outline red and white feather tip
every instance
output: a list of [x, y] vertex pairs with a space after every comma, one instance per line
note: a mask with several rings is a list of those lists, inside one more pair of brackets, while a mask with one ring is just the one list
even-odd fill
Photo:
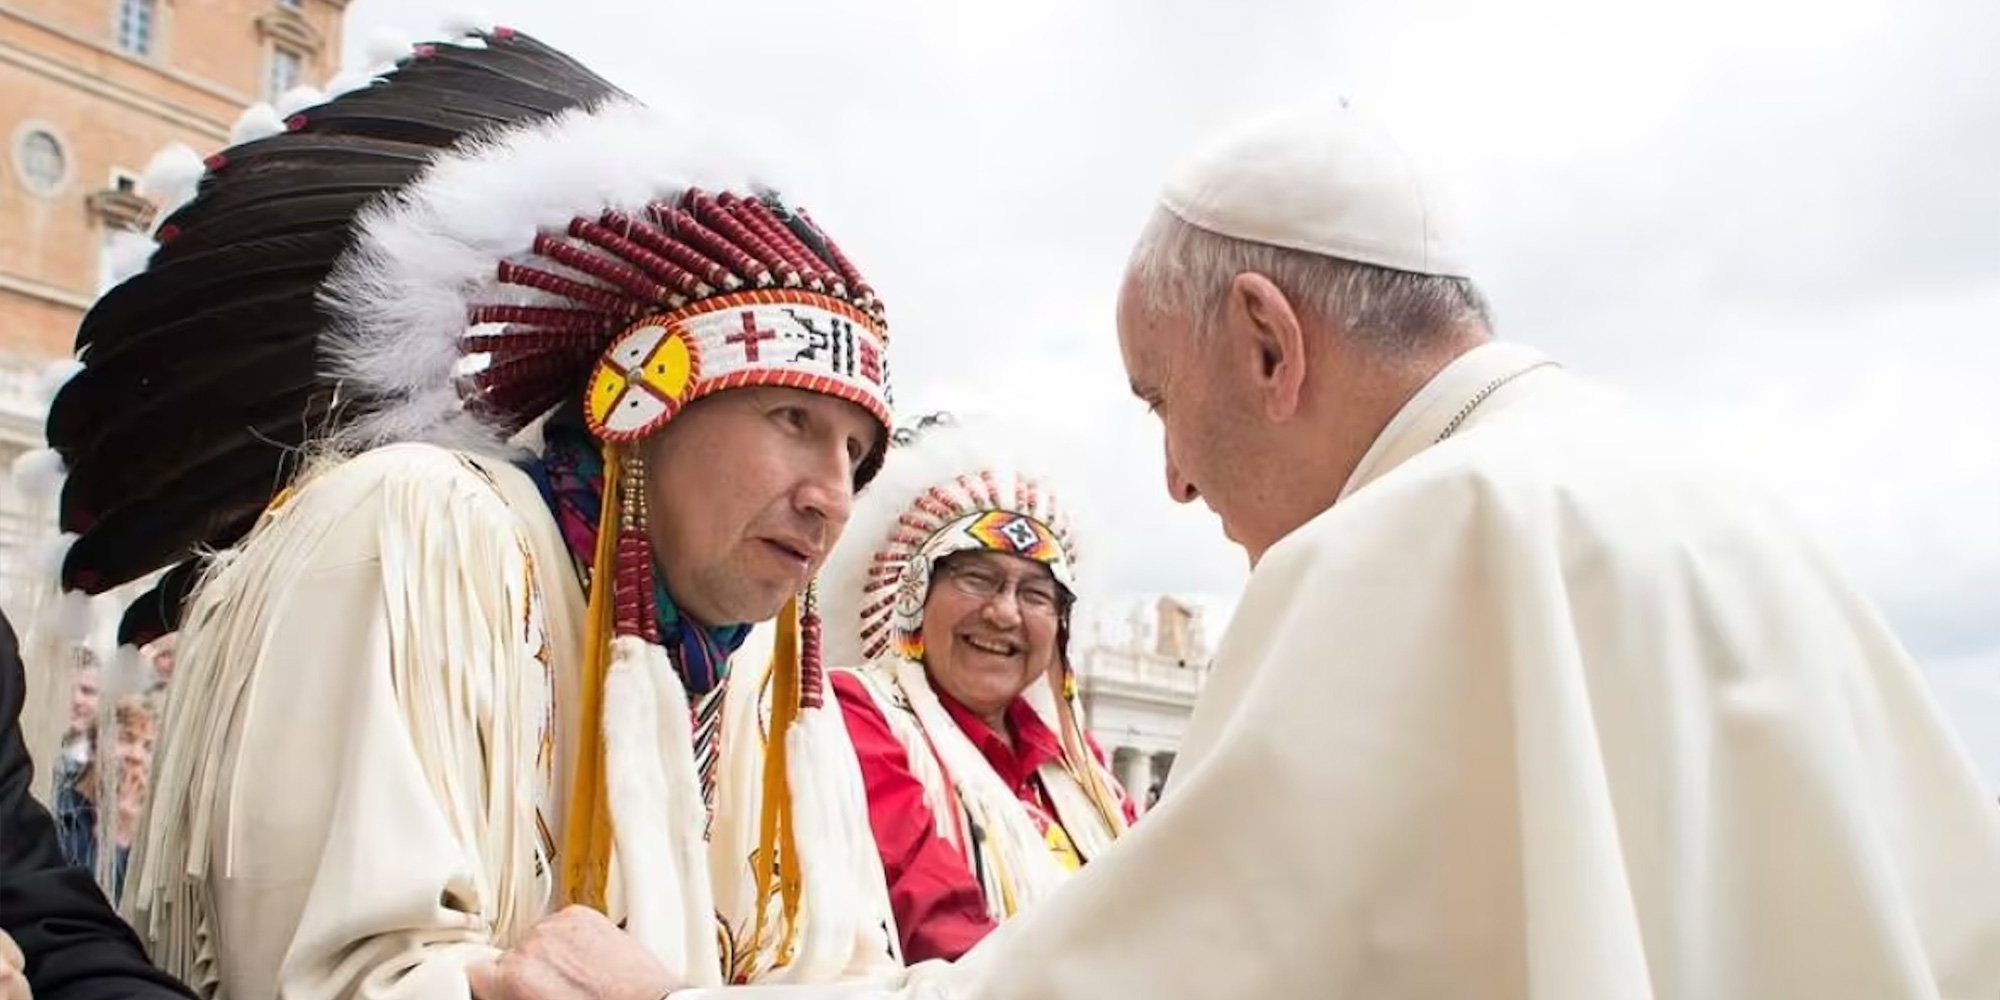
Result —
[[297, 113], [325, 102], [327, 98], [324, 92], [317, 88], [301, 85], [289, 89], [277, 99], [273, 106], [273, 112], [280, 120], [287, 120]]
[[362, 64], [375, 73], [385, 72], [412, 53], [416, 43], [409, 36], [389, 28], [377, 28], [368, 36], [361, 48]]
[[163, 219], [193, 199], [205, 169], [203, 158], [193, 148], [181, 143], [174, 143], [160, 149], [153, 154], [142, 174], [137, 193], [153, 201], [157, 208], [156, 219]]
[[229, 146], [236, 146], [278, 135], [286, 130], [284, 120], [271, 104], [259, 102], [247, 108], [233, 126], [229, 139]]
[[489, 34], [501, 29], [489, 12], [476, 8], [463, 8], [452, 11], [442, 22], [442, 33], [437, 37], [454, 38], [466, 38]]
[[158, 244], [150, 237], [134, 232], [120, 230], [109, 233], [107, 249], [107, 268], [112, 285], [119, 284], [143, 272]]
[[[368, 86], [395, 69], [399, 63], [417, 54], [421, 46], [409, 36], [391, 29], [381, 28], [375, 30], [358, 49], [361, 54], [359, 65], [342, 71], [327, 81], [314, 104], [328, 102]], [[446, 19], [445, 27], [425, 37], [457, 39], [459, 44], [478, 45], [478, 35], [507, 30], [492, 26], [490, 19], [474, 15], [461, 15]], [[285, 112], [287, 118], [312, 104]]]
[[346, 94], [365, 88], [381, 75], [389, 71], [391, 65], [381, 65], [345, 70], [335, 76], [328, 81], [322, 91], [324, 100], [330, 101]]

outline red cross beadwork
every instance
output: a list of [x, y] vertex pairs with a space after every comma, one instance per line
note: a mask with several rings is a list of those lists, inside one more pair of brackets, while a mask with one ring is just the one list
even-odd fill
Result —
[[742, 331], [728, 334], [724, 339], [729, 343], [742, 345], [746, 361], [754, 363], [759, 361], [760, 341], [775, 339], [777, 335], [774, 331], [757, 327], [755, 311], [745, 309], [741, 314]]

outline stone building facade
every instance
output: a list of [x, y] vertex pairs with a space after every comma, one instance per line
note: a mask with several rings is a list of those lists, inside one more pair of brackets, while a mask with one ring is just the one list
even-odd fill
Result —
[[[41, 444], [40, 427], [47, 400], [39, 373], [51, 362], [69, 357], [79, 320], [108, 281], [110, 249], [120, 235], [145, 232], [155, 210], [138, 192], [140, 177], [156, 151], [179, 142], [205, 154], [225, 146], [231, 127], [246, 107], [302, 84], [325, 82], [339, 67], [343, 16], [348, 0], [0, 0], [0, 233], [0, 465]], [[41, 528], [10, 483], [0, 488], [0, 593], [14, 591], [26, 566], [22, 540]]]
[[1111, 760], [1114, 773], [1141, 809], [1147, 808], [1174, 764], [1193, 705], [1207, 678], [1211, 662], [1201, 607], [1172, 597], [1160, 597], [1134, 606], [1122, 621], [1099, 621], [1077, 667], [1080, 703], [1086, 726]]

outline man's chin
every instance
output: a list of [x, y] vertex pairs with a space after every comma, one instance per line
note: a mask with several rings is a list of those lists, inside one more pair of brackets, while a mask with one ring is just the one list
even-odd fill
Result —
[[804, 588], [804, 580], [795, 585], [785, 582], [775, 582], [766, 587], [760, 587], [755, 594], [746, 594], [736, 607], [729, 609], [732, 620], [722, 624], [758, 624], [777, 618], [787, 602]]

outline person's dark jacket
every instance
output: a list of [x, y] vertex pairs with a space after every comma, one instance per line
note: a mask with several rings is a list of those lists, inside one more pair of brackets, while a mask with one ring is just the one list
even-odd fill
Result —
[[30, 793], [33, 766], [18, 723], [25, 696], [25, 678], [15, 633], [4, 617], [0, 615], [0, 928], [12, 937], [24, 955], [26, 975], [35, 1000], [184, 1000], [191, 995], [169, 976], [151, 965], [130, 928], [118, 917], [87, 872], [65, 865], [52, 816]]

